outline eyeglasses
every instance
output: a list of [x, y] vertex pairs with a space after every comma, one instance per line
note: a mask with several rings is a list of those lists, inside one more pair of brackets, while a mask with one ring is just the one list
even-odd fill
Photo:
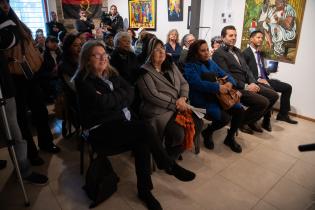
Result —
[[97, 59], [99, 60], [102, 59], [103, 60], [108, 59], [109, 56], [108, 55], [104, 53], [105, 54], [95, 54], [91, 55], [93, 56]]

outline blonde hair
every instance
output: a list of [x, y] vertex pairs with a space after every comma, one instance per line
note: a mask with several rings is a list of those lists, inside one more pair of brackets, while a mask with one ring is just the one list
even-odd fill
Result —
[[172, 29], [168, 32], [167, 37], [167, 38], [166, 42], [169, 43], [169, 38], [171, 33], [175, 32], [177, 37], [176, 38], [176, 43], [179, 43], [179, 34], [177, 30], [178, 29]]
[[[79, 58], [79, 71], [83, 73], [83, 78], [85, 79], [88, 75], [93, 74], [92, 72], [92, 68], [89, 62], [92, 55], [92, 52], [95, 47], [102, 47], [105, 51], [105, 46], [101, 41], [93, 40], [89, 40], [91, 41], [87, 41], [82, 47]], [[108, 63], [107, 70], [106, 68], [109, 77], [111, 76], [115, 76], [119, 75], [116, 69], [113, 67]]]

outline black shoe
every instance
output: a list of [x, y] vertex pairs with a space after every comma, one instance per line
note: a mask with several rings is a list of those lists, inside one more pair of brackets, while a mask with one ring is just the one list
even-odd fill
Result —
[[237, 153], [241, 153], [242, 151], [242, 149], [240, 145], [235, 141], [234, 137], [231, 137], [227, 136], [224, 141], [224, 144], [229, 147], [230, 147], [231, 150]]
[[32, 166], [39, 166], [44, 164], [44, 161], [41, 157], [37, 156], [38, 157], [30, 158], [29, 159], [29, 160]]
[[282, 115], [278, 114], [276, 119], [280, 121], [284, 121], [291, 124], [297, 124], [298, 122], [294, 120], [293, 120], [288, 116], [290, 115]]
[[35, 185], [39, 185], [43, 186], [48, 184], [48, 177], [44, 175], [34, 172], [32, 172], [32, 174], [27, 177], [23, 178], [24, 182], [27, 183], [33, 184]]
[[243, 125], [238, 129], [241, 131], [248, 134], [253, 135], [254, 133], [252, 129], [247, 125]]
[[154, 197], [150, 191], [145, 191], [147, 192], [139, 192], [138, 195], [139, 199], [144, 202], [149, 210], [162, 210], [162, 208], [158, 200]]
[[49, 146], [40, 147], [41, 150], [51, 153], [55, 154], [60, 152], [60, 148], [54, 144], [53, 143]]
[[248, 124], [248, 127], [254, 131], [257, 132], [261, 133], [264, 131], [256, 124], [258, 123], [250, 123], [252, 124]]
[[202, 134], [204, 141], [204, 145], [207, 149], [212, 150], [214, 149], [214, 145], [212, 136], [213, 134], [213, 132], [209, 132], [206, 128], [201, 134]]
[[186, 182], [191, 181], [196, 177], [195, 173], [192, 172], [182, 167], [175, 162], [174, 162], [172, 166], [168, 169], [166, 169], [166, 173], [167, 173], [174, 176], [179, 180]]
[[5, 160], [0, 160], [0, 170], [5, 168], [7, 164], [7, 161]]
[[270, 121], [263, 121], [262, 125], [262, 129], [263, 128], [268, 131], [271, 132], [272, 130], [271, 124]]

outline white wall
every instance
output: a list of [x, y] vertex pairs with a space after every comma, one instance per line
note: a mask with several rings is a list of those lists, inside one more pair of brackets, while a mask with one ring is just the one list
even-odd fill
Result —
[[[183, 21], [177, 22], [168, 22], [167, 4], [167, 0], [157, 0], [157, 24], [156, 31], [150, 31], [153, 33], [160, 39], [164, 42], [166, 41], [166, 37], [169, 30], [175, 28], [179, 31], [180, 38], [187, 33], [189, 33], [189, 31], [187, 28], [187, 14], [188, 8], [191, 4], [191, 0], [184, 0], [184, 12]], [[114, 4], [118, 7], [118, 11], [123, 18], [123, 19], [127, 18], [128, 20], [128, 0], [108, 0], [108, 7], [109, 7], [113, 4]]]
[[[315, 94], [313, 91], [313, 87], [315, 90], [315, 82], [314, 55], [315, 44], [314, 40], [315, 28], [313, 23], [315, 19], [315, 0], [306, 0], [305, 12], [301, 32], [299, 46], [297, 53], [295, 65], [281, 62], [279, 65], [279, 72], [273, 75], [273, 77], [285, 82], [287, 82], [293, 86], [293, 90], [291, 98], [291, 112], [314, 119], [315, 119], [315, 109], [313, 108], [315, 103]], [[211, 5], [213, 8], [202, 7], [201, 16], [201, 20], [207, 20], [211, 27], [211, 30], [208, 36], [209, 37], [220, 35], [222, 28], [226, 25], [233, 25], [237, 28], [238, 38], [236, 45], [240, 48], [245, 6], [245, 0], [223, 0], [219, 1], [213, 0], [202, 0], [202, 4]], [[231, 6], [232, 20], [224, 25], [221, 19], [221, 13], [225, 11], [229, 12], [228, 10], [229, 3]], [[208, 19], [212, 18], [212, 20]]]

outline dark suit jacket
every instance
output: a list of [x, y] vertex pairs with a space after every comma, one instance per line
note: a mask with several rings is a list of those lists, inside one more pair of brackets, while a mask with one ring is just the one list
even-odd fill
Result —
[[[256, 61], [255, 56], [251, 48], [249, 47], [242, 52], [242, 53], [247, 64], [249, 68], [256, 80], [258, 79], [258, 70]], [[265, 53], [261, 52], [261, 56], [263, 65], [264, 65], [264, 54]], [[264, 69], [266, 77], [268, 78], [265, 78], [269, 80], [267, 71]]]
[[228, 50], [225, 46], [222, 46], [216, 50], [213, 55], [212, 58], [222, 69], [233, 76], [237, 83], [236, 86], [237, 89], [241, 90], [245, 88], [245, 84], [255, 83], [257, 82], [254, 77], [252, 73], [249, 69], [243, 56], [238, 48], [234, 47], [234, 51], [238, 57], [240, 62], [240, 65], [234, 57]]

